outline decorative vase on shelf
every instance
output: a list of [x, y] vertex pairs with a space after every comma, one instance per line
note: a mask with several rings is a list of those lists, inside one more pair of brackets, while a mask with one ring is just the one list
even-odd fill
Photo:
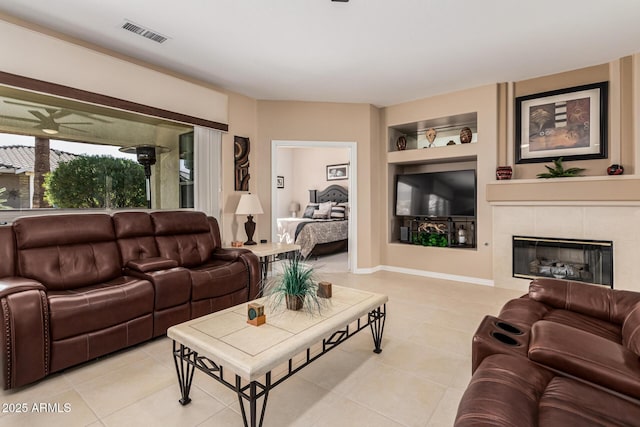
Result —
[[463, 127], [460, 132], [460, 140], [462, 144], [470, 143], [472, 141], [472, 137], [473, 135], [471, 129], [468, 127]]
[[610, 175], [621, 175], [624, 173], [624, 169], [622, 165], [617, 164], [613, 164], [607, 168], [607, 174]]
[[426, 138], [429, 144], [428, 143], [428, 148], [435, 147], [434, 143], [437, 133], [437, 131], [433, 128], [428, 128], [425, 134], [425, 138]]
[[511, 166], [498, 166], [496, 170], [496, 179], [499, 180], [511, 180], [513, 171]]
[[396, 146], [399, 151], [405, 150], [407, 145], [406, 138], [405, 136], [401, 136], [397, 139], [396, 144]]
[[460, 225], [460, 227], [458, 231], [458, 243], [462, 245], [466, 243], [466, 230], [464, 229], [464, 225]]

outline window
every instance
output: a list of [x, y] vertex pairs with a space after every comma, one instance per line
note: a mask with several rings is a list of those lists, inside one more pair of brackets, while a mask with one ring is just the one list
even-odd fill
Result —
[[152, 208], [165, 208], [194, 207], [193, 126], [162, 119], [13, 88], [0, 85], [0, 209], [59, 208], [124, 208], [147, 207], [150, 198]]

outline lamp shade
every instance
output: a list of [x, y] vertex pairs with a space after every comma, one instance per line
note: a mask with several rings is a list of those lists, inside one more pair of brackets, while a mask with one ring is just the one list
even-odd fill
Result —
[[241, 197], [235, 212], [238, 215], [243, 214], [247, 215], [262, 214], [263, 212], [258, 196], [254, 194], [249, 193], [247, 194], [243, 194]]
[[289, 207], [289, 211], [292, 212], [296, 212], [300, 210], [300, 204], [297, 202], [291, 202], [290, 206]]

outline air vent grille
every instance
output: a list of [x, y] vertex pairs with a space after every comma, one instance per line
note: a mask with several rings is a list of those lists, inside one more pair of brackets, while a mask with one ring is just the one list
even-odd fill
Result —
[[158, 43], [163, 43], [168, 40], [168, 38], [154, 31], [149, 29], [133, 23], [129, 21], [125, 21], [121, 28], [141, 36], [154, 41]]

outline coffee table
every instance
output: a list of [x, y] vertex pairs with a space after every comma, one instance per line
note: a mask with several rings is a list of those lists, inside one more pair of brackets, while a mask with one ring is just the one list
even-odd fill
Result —
[[[326, 300], [320, 314], [288, 310], [283, 306], [274, 307], [265, 297], [252, 302], [264, 303], [266, 318], [266, 323], [260, 326], [247, 325], [247, 303], [242, 304], [168, 328], [167, 334], [173, 341], [173, 355], [181, 393], [180, 404], [185, 405], [191, 401], [189, 396], [194, 374], [196, 368], [236, 392], [238, 397], [245, 426], [255, 427], [263, 423], [268, 396], [271, 389], [363, 329], [369, 327], [373, 335], [374, 353], [380, 353], [388, 296], [334, 285], [332, 289], [332, 298]], [[258, 419], [257, 402], [262, 397], [262, 406]], [[245, 400], [250, 408], [248, 418], [245, 409]], [[229, 381], [234, 376], [236, 381]]]

